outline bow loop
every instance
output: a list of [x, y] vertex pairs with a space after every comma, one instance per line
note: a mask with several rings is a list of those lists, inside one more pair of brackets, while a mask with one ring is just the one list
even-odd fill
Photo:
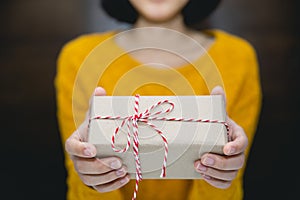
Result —
[[[169, 101], [170, 100], [163, 100], [165, 101], [160, 101], [153, 105], [144, 112], [144, 114], [145, 114], [147, 118], [153, 119], [164, 116], [165, 115], [171, 112], [174, 108], [174, 103]], [[162, 106], [165, 104], [169, 106], [164, 110], [163, 108]], [[159, 108], [159, 107], [162, 107], [159, 111], [153, 112]]]

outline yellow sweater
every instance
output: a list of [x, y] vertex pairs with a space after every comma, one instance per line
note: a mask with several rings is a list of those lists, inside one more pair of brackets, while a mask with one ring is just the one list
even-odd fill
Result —
[[[60, 53], [57, 64], [57, 75], [55, 79], [55, 83], [57, 94], [57, 114], [63, 144], [82, 121], [88, 109], [88, 102], [94, 88], [99, 85], [105, 88], [108, 95], [132, 95], [136, 93], [143, 95], [206, 95], [216, 85], [222, 85], [226, 93], [228, 115], [235, 121], [244, 128], [249, 140], [249, 145], [245, 155], [248, 155], [256, 129], [260, 111], [262, 97], [260, 83], [259, 70], [255, 53], [251, 45], [242, 39], [219, 30], [210, 30], [206, 32], [216, 38], [208, 52], [211, 59], [199, 59], [194, 63], [172, 69], [161, 69], [150, 67], [138, 67], [141, 63], [122, 51], [112, 40], [106, 40], [115, 34], [115, 32], [108, 32], [100, 34], [90, 34], [81, 36], [66, 44]], [[181, 200], [190, 199], [201, 200], [222, 199], [239, 200], [243, 198], [243, 168], [228, 189], [218, 189], [211, 186], [202, 180], [143, 180], [140, 184], [138, 195], [138, 199], [176, 199]], [[67, 198], [71, 200], [108, 199], [123, 200], [132, 198], [134, 180], [124, 187], [112, 192], [101, 194], [83, 184], [77, 174], [69, 157], [65, 153], [65, 163], [68, 174], [67, 183], [68, 187]], [[87, 54], [94, 58], [85, 61]]]

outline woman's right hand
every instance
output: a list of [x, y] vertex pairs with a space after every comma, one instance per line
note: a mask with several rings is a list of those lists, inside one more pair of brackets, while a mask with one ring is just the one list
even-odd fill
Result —
[[[129, 182], [130, 179], [127, 173], [127, 168], [122, 163], [121, 159], [117, 157], [96, 158], [96, 149], [93, 144], [87, 143], [88, 129], [88, 120], [89, 116], [87, 115], [85, 120], [80, 126], [67, 140], [65, 144], [65, 148], [70, 157], [73, 162], [76, 171], [83, 182], [87, 185], [102, 193], [112, 191], [120, 188]], [[104, 89], [100, 87], [95, 89], [94, 96], [103, 96], [106, 94]]]

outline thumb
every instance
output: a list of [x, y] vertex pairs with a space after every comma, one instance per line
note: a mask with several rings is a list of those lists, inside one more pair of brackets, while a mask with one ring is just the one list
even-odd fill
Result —
[[89, 109], [86, 114], [86, 119], [87, 121], [90, 115], [90, 109], [93, 102], [94, 95], [95, 96], [105, 96], [106, 94], [106, 92], [104, 88], [100, 87], [96, 87], [92, 96], [90, 97], [89, 102]]
[[91, 106], [93, 99], [94, 96], [105, 96], [106, 94], [106, 92], [104, 88], [100, 87], [96, 87], [93, 94], [90, 98], [89, 102], [89, 106]]
[[94, 91], [94, 96], [105, 96], [106, 94], [106, 92], [104, 88], [100, 87], [96, 87]]
[[224, 90], [221, 86], [215, 86], [212, 90], [210, 94], [213, 95], [222, 95], [224, 99], [225, 103], [226, 106], [226, 96]]

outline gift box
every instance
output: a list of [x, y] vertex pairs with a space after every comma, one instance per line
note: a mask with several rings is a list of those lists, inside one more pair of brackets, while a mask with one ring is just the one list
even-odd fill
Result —
[[200, 158], [205, 153], [209, 152], [219, 154], [223, 154], [223, 147], [228, 141], [228, 127], [225, 122], [226, 114], [223, 96], [219, 95], [189, 96], [140, 96], [95, 96], [92, 101], [90, 116], [88, 141], [96, 146], [98, 158], [114, 156], [120, 157], [127, 167], [131, 178], [136, 178], [137, 173], [142, 175], [143, 179], [157, 179], [161, 177], [168, 179], [198, 179], [202, 176], [194, 170], [194, 162]]

